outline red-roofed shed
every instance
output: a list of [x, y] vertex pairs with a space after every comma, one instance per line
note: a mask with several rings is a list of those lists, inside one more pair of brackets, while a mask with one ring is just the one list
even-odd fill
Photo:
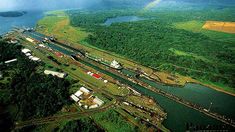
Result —
[[101, 79], [101, 76], [97, 74], [93, 73], [95, 74], [91, 75], [97, 79]]

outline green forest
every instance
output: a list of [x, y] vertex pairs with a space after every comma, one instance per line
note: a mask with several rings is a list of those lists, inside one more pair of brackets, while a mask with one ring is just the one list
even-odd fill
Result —
[[70, 82], [67, 80], [61, 79], [51, 76], [47, 76], [40, 72], [40, 66], [44, 65], [42, 62], [38, 63], [31, 61], [22, 54], [21, 51], [22, 46], [20, 45], [9, 44], [3, 41], [0, 41], [0, 62], [3, 62], [7, 60], [17, 58], [18, 61], [7, 64], [1, 63], [1, 69], [3, 77], [0, 81], [0, 98], [1, 116], [6, 117], [1, 119], [0, 124], [2, 129], [4, 130], [4, 128], [10, 129], [11, 127], [4, 126], [4, 122], [9, 125], [10, 123], [5, 122], [6, 118], [9, 122], [13, 122], [15, 120], [27, 120], [36, 117], [43, 117], [54, 114], [61, 109], [63, 105], [70, 104], [69, 99], [68, 101]]
[[[225, 34], [227, 33], [207, 32], [195, 32], [187, 30], [175, 28], [174, 24], [178, 22], [214, 20], [225, 21], [234, 21], [234, 17], [231, 17], [231, 12], [235, 12], [234, 8], [226, 8], [220, 9], [208, 7], [204, 9], [196, 9], [188, 11], [176, 10], [173, 12], [161, 9], [153, 11], [145, 12], [133, 10], [131, 11], [113, 10], [113, 12], [101, 11], [92, 12], [68, 11], [71, 21], [71, 25], [84, 28], [92, 34], [86, 39], [88, 43], [97, 47], [103, 49], [119, 54], [132, 59], [146, 66], [148, 66], [161, 71], [168, 71], [173, 73], [177, 73], [195, 78], [202, 81], [207, 81], [224, 85], [224, 86], [234, 88], [235, 86], [235, 53], [234, 49], [235, 35]], [[135, 22], [115, 23], [110, 26], [106, 26], [102, 25], [108, 18], [112, 18], [118, 16], [125, 16], [127, 15], [136, 15], [136, 16], [148, 18], [147, 20]], [[217, 39], [217, 37], [225, 39]]]

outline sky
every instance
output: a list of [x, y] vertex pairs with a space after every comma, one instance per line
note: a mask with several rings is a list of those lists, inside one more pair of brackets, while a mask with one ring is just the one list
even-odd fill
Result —
[[91, 6], [97, 4], [103, 0], [0, 0], [0, 9], [1, 11], [16, 10], [23, 10], [36, 9], [40, 10], [57, 9], [76, 8], [80, 8], [88, 6]]
[[137, 5], [138, 4], [143, 5], [143, 7], [148, 6], [150, 7], [154, 5], [154, 6], [160, 4], [160, 5], [164, 2], [177, 2], [175, 3], [183, 2], [198, 3], [203, 4], [207, 3], [214, 4], [226, 4], [231, 5], [231, 1], [233, 6], [235, 4], [235, 0], [0, 0], [0, 11], [4, 11], [23, 10], [31, 10], [29, 9], [44, 10], [62, 9], [77, 8], [81, 8], [103, 6], [111, 6], [122, 3], [133, 5]]

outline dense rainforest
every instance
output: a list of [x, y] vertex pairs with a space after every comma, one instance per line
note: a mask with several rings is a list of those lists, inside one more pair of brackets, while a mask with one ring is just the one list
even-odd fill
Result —
[[[3, 41], [0, 41], [0, 60], [1, 64], [0, 69], [2, 76], [3, 76], [0, 81], [0, 106], [1, 116], [6, 117], [1, 119], [0, 124], [2, 129], [6, 128], [8, 129], [12, 128], [1, 123], [11, 124], [4, 121], [6, 120], [10, 122], [14, 120], [25, 120], [30, 119], [34, 117], [42, 117], [54, 114], [61, 109], [63, 105], [70, 104], [70, 100], [68, 100], [69, 94], [68, 89], [70, 86], [71, 82], [66, 80], [57, 78], [52, 76], [47, 76], [43, 74], [40, 67], [44, 63], [37, 63], [30, 60], [21, 53], [22, 46], [20, 45], [9, 44]], [[4, 64], [3, 62], [17, 57], [17, 61], [8, 64]]]
[[[102, 49], [108, 50], [127, 57], [139, 62], [144, 65], [152, 67], [158, 70], [167, 71], [193, 77], [194, 78], [204, 81], [208, 81], [225, 85], [234, 88], [235, 86], [235, 70], [234, 66], [235, 64], [234, 39], [226, 40], [221, 40], [211, 37], [200, 32], [196, 32], [175, 28], [173, 25], [178, 22], [215, 20], [226, 21], [234, 21], [234, 17], [231, 17], [231, 12], [235, 12], [233, 8], [225, 8], [221, 9], [208, 7], [204, 9], [195, 8], [195, 10], [188, 11], [176, 10], [173, 12], [161, 9], [148, 12], [138, 11], [125, 11], [127, 12], [119, 11], [88, 12], [70, 11], [68, 12], [73, 26], [82, 27], [91, 33], [86, 40], [89, 44], [93, 45]], [[120, 16], [124, 16], [126, 15], [134, 15], [147, 18], [149, 19], [147, 20], [137, 22], [115, 23], [110, 26], [101, 25], [109, 18]], [[226, 35], [217, 33], [219, 34], [217, 36]]]

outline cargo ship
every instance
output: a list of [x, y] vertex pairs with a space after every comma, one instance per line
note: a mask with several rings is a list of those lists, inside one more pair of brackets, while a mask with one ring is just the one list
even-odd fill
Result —
[[75, 54], [71, 55], [71, 57], [72, 59], [77, 60], [77, 58], [81, 58], [81, 59], [85, 57], [86, 58], [90, 60], [94, 61], [101, 64], [105, 66], [107, 66], [114, 69], [119, 70], [123, 69], [123, 68], [120, 63], [115, 60], [114, 60], [110, 62], [106, 60], [102, 59], [104, 58], [99, 58], [89, 55], [91, 54], [85, 53], [85, 56], [84, 56], [80, 54], [73, 55]]

